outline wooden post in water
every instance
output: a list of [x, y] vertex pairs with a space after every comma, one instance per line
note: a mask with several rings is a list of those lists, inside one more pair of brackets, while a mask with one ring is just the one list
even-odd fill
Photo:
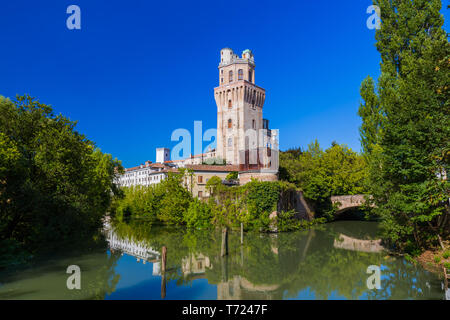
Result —
[[241, 221], [241, 245], [243, 245], [244, 238], [243, 231], [243, 224]]
[[222, 238], [221, 251], [221, 255], [222, 257], [226, 255], [228, 255], [228, 232], [227, 227], [226, 227], [222, 229]]
[[162, 255], [161, 268], [161, 272], [164, 273], [165, 273], [166, 269], [166, 263], [167, 253], [167, 249], [164, 245], [162, 248]]
[[161, 264], [161, 298], [164, 299], [166, 295], [166, 273], [165, 275], [166, 268], [167, 250], [168, 249], [164, 246], [162, 247]]

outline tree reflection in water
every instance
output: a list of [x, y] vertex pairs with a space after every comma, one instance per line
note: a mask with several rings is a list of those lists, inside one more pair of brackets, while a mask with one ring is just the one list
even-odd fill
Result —
[[[405, 260], [391, 257], [379, 249], [379, 242], [374, 241], [377, 223], [348, 221], [333, 223], [302, 232], [271, 234], [249, 233], [245, 235], [244, 244], [240, 245], [240, 234], [236, 233], [229, 233], [229, 255], [224, 257], [220, 257], [221, 239], [220, 231], [187, 231], [183, 229], [153, 226], [141, 221], [131, 221], [127, 223], [115, 223], [113, 227], [115, 233], [119, 236], [139, 242], [143, 241], [155, 250], [160, 251], [162, 246], [168, 247], [166, 280], [176, 282], [177, 286], [186, 286], [199, 279], [207, 279], [210, 285], [217, 285], [217, 299], [224, 299], [355, 299], [443, 299], [438, 278], [418, 266], [414, 266]], [[366, 272], [369, 265], [381, 266], [381, 289], [368, 289], [366, 282], [369, 276]], [[342, 240], [342, 235], [347, 239], [354, 239], [353, 248], [340, 247], [335, 244]], [[356, 228], [355, 232], [350, 231]]]
[[[116, 286], [120, 279], [120, 275], [114, 271], [121, 256], [121, 252], [108, 252], [107, 242], [102, 239], [95, 241], [88, 241], [84, 243], [77, 243], [77, 249], [69, 250], [65, 252], [50, 255], [52, 256], [41, 257], [31, 266], [23, 267], [20, 269], [0, 275], [0, 299], [104, 299], [106, 295], [112, 294], [115, 290]], [[66, 285], [69, 276], [66, 272], [69, 265], [76, 265], [80, 267], [81, 271], [81, 290], [69, 290]]]

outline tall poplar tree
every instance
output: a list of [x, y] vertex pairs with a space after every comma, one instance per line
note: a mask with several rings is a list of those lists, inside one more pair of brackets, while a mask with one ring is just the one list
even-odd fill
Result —
[[437, 243], [443, 246], [443, 238], [448, 237], [450, 220], [449, 205], [449, 183], [447, 178], [449, 170], [450, 133], [449, 111], [450, 49], [446, 33], [443, 29], [444, 20], [440, 12], [442, 4], [440, 0], [374, 0], [374, 4], [380, 7], [381, 17], [381, 28], [376, 31], [376, 46], [381, 55], [381, 73], [377, 86], [377, 94], [369, 77], [361, 85], [361, 94], [364, 102], [360, 107], [359, 113], [362, 118], [361, 137], [364, 152], [371, 161], [371, 178], [371, 190], [377, 211], [382, 217], [386, 238], [403, 250], [411, 250]]

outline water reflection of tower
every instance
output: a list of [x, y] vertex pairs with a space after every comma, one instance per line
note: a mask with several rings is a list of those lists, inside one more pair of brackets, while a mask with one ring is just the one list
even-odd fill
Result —
[[[236, 300], [253, 298], [256, 299], [273, 299], [274, 296], [273, 292], [278, 289], [279, 285], [257, 285], [253, 284], [246, 279], [240, 276], [236, 276], [231, 279], [223, 279], [217, 286], [217, 296], [218, 300]], [[195, 254], [191, 254], [182, 259], [182, 270], [184, 278], [186, 278], [190, 280], [206, 278], [206, 270], [213, 268], [210, 258], [200, 253]]]

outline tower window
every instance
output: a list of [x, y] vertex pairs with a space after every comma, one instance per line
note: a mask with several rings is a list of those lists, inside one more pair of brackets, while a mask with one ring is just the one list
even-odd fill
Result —
[[224, 79], [222, 78], [221, 78], [221, 82], [222, 84]]
[[[232, 107], [232, 100], [229, 100], [228, 104], [228, 108], [231, 109]], [[230, 118], [230, 120], [231, 120], [231, 119]]]
[[232, 147], [232, 138], [229, 138], [228, 141], [228, 147]]
[[233, 71], [230, 70], [229, 73], [229, 82], [232, 82], [233, 80]]
[[228, 119], [228, 128], [232, 128], [232, 120], [230, 119]]
[[243, 69], [239, 69], [238, 72], [238, 80], [243, 80]]
[[248, 76], [249, 82], [253, 82], [252, 79], [252, 70], [249, 70], [249, 78]]
[[255, 129], [256, 129], [256, 122], [253, 118], [252, 123], [252, 128]]

